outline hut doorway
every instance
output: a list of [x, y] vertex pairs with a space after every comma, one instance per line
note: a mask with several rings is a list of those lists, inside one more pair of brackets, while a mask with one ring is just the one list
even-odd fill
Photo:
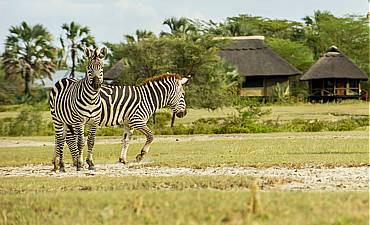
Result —
[[346, 94], [346, 81], [342, 79], [338, 79], [336, 83], [337, 83], [336, 88], [336, 95], [339, 96], [345, 96]]

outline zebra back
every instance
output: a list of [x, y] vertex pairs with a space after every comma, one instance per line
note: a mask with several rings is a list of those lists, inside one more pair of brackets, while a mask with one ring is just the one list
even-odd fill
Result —
[[121, 125], [138, 122], [146, 122], [155, 111], [168, 105], [174, 109], [178, 110], [177, 107], [181, 101], [181, 107], [185, 108], [186, 106], [184, 98], [184, 91], [181, 82], [182, 80], [180, 76], [176, 74], [165, 74], [151, 78], [145, 81], [143, 85], [137, 86], [113, 86], [103, 85], [100, 95], [101, 95], [102, 101], [101, 126], [110, 126]]

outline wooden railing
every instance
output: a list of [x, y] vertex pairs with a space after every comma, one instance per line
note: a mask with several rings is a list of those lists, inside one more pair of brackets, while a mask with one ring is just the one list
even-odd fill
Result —
[[315, 89], [311, 89], [311, 95], [326, 96], [345, 96], [360, 95], [360, 89], [358, 88], [333, 88], [327, 89], [321, 88], [317, 88]]

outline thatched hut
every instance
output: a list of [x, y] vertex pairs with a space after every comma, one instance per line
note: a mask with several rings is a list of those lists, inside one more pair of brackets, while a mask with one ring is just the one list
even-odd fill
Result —
[[360, 80], [368, 80], [368, 76], [343, 53], [336, 47], [332, 45], [323, 55], [300, 79], [300, 80], [309, 82], [309, 87], [310, 99], [314, 100], [317, 99], [329, 100], [339, 98], [358, 98], [361, 94]]
[[104, 73], [104, 81], [108, 82], [106, 83], [111, 83], [114, 79], [120, 75], [121, 75], [124, 70], [125, 65], [124, 60], [125, 59], [121, 59], [112, 66], [108, 71]]
[[231, 40], [231, 42], [220, 49], [220, 56], [228, 61], [232, 64], [235, 65], [241, 77], [240, 90], [240, 96], [271, 96], [275, 93], [273, 88], [278, 82], [285, 86], [289, 87], [289, 77], [301, 74], [301, 72], [264, 44], [264, 36], [247, 36], [245, 37], [235, 37], [225, 38]]

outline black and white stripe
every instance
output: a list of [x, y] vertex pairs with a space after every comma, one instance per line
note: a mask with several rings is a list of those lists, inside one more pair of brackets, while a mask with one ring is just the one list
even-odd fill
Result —
[[[59, 170], [64, 172], [63, 152], [64, 140], [66, 140], [67, 144], [71, 151], [74, 163], [79, 171], [82, 166], [82, 160], [83, 136], [84, 126], [88, 121], [95, 125], [90, 130], [91, 136], [95, 135], [97, 123], [99, 125], [101, 110], [102, 108], [100, 95], [101, 85], [103, 81], [103, 60], [107, 52], [106, 48], [98, 48], [94, 50], [87, 48], [84, 53], [88, 59], [88, 64], [85, 78], [79, 81], [72, 79], [63, 79], [57, 82], [51, 91], [49, 104], [55, 131], [55, 147], [52, 162], [56, 171], [57, 167], [57, 156], [59, 156]], [[92, 147], [94, 143], [94, 139], [88, 139], [89, 154], [88, 159], [89, 169], [93, 169], [92, 158]]]
[[172, 74], [167, 74], [155, 77], [148, 80], [141, 86], [103, 86], [101, 90], [102, 106], [100, 126], [109, 126], [124, 125], [123, 145], [119, 161], [123, 163], [127, 162], [126, 156], [130, 138], [134, 129], [138, 130], [146, 136], [146, 142], [139, 155], [137, 155], [136, 160], [139, 161], [148, 153], [150, 146], [153, 140], [153, 133], [147, 126], [147, 121], [157, 110], [166, 106], [170, 106], [178, 117], [182, 117], [186, 115], [185, 93], [182, 86], [187, 82], [188, 78], [181, 78], [180, 76]]

